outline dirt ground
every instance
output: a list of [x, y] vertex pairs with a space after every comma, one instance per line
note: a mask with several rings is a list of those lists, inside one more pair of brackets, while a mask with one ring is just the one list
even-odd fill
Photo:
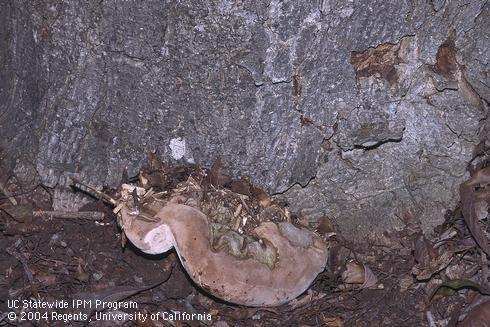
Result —
[[[80, 211], [103, 212], [105, 217], [100, 221], [35, 214], [30, 211], [50, 210], [50, 190], [39, 186], [24, 193], [11, 176], [2, 185], [10, 197], [0, 193], [0, 325], [31, 326], [86, 326], [263, 326], [453, 326], [485, 298], [488, 271], [486, 259], [463, 218], [464, 207], [448, 208], [447, 221], [430, 235], [423, 236], [416, 214], [407, 213], [404, 218], [405, 226], [402, 230], [387, 234], [375, 241], [347, 240], [328, 223], [330, 254], [328, 268], [318, 276], [308, 291], [296, 300], [282, 306], [269, 308], [252, 308], [225, 303], [204, 293], [188, 277], [174, 252], [156, 256], [146, 255], [128, 243], [124, 246], [120, 229], [110, 206], [96, 199]], [[97, 309], [82, 304], [98, 298], [121, 307]], [[455, 279], [461, 283], [455, 286], [442, 288], [435, 292], [438, 285]], [[112, 320], [104, 320], [107, 313], [120, 314]], [[488, 184], [480, 183], [476, 191], [488, 190]], [[47, 308], [47, 303], [59, 303], [59, 308]], [[474, 322], [486, 320], [480, 315]], [[128, 308], [132, 303], [138, 306]]]

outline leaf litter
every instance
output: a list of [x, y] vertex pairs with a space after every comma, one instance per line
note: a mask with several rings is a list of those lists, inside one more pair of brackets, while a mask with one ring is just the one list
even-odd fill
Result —
[[[77, 219], [85, 214], [66, 213], [67, 218], [36, 214], [40, 211], [49, 212], [52, 208], [38, 205], [50, 198], [49, 192], [16, 194], [9, 192], [0, 198], [0, 246], [8, 251], [0, 252], [0, 323], [7, 324], [7, 299], [20, 300], [33, 298], [48, 301], [79, 296], [88, 299], [102, 297], [116, 301], [130, 299], [139, 303], [138, 311], [149, 313], [157, 311], [211, 313], [211, 320], [189, 321], [176, 319], [167, 323], [138, 321], [125, 324], [143, 326], [272, 326], [456, 326], [474, 326], [490, 320], [487, 255], [489, 250], [487, 231], [488, 210], [490, 199], [490, 167], [479, 170], [460, 187], [461, 204], [446, 215], [446, 221], [430, 235], [423, 235], [416, 214], [405, 212], [403, 216], [404, 228], [383, 235], [377, 240], [346, 240], [335, 226], [335, 217], [326, 217], [310, 227], [330, 240], [329, 266], [317, 278], [309, 290], [299, 298], [277, 308], [250, 308], [228, 304], [204, 294], [189, 281], [173, 253], [152, 257], [142, 254], [129, 243], [125, 243], [109, 205], [123, 190], [92, 190], [80, 181], [74, 181], [74, 191], [82, 190], [95, 198], [82, 211], [104, 213], [99, 220]], [[175, 166], [161, 162], [157, 156], [150, 153], [147, 163], [136, 178], [123, 180], [121, 184], [136, 181], [146, 194], [166, 196], [199, 192], [202, 200], [209, 203], [209, 211], [218, 210], [227, 203], [228, 219], [237, 221], [235, 228], [253, 228], [263, 219], [287, 219], [298, 224], [308, 224], [301, 215], [290, 211], [286, 202], [279, 197], [270, 195], [246, 177], [236, 180], [228, 176], [224, 164], [218, 160], [210, 169], [189, 165]], [[16, 189], [12, 171], [4, 170], [1, 177], [3, 189]], [[141, 195], [128, 193], [138, 201], [142, 199]], [[71, 325], [87, 325], [82, 320]], [[243, 225], [244, 215], [248, 221]]]

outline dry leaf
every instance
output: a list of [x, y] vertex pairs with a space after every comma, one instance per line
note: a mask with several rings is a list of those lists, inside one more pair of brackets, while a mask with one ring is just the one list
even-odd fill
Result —
[[251, 195], [251, 185], [250, 181], [247, 177], [243, 177], [239, 180], [235, 180], [231, 182], [230, 186], [230, 190], [236, 193], [249, 196]]
[[80, 258], [77, 268], [76, 279], [77, 279], [82, 282], [87, 282], [89, 279], [89, 274], [86, 272], [85, 271], [82, 266], [83, 261]]
[[335, 226], [332, 221], [329, 217], [325, 217], [321, 219], [320, 223], [317, 228], [317, 232], [321, 235], [325, 235], [331, 233], [335, 233], [336, 231]]
[[416, 276], [417, 280], [425, 280], [429, 279], [436, 273], [447, 267], [453, 258], [454, 252], [446, 248], [441, 247], [437, 248], [428, 240], [422, 235], [415, 241], [414, 248], [414, 256], [417, 262], [417, 263], [412, 269], [412, 273]]
[[361, 288], [369, 288], [375, 286], [378, 281], [377, 277], [375, 275], [372, 271], [367, 265], [363, 265], [364, 269], [364, 282], [361, 286]]
[[150, 151], [147, 152], [149, 167], [149, 169], [154, 171], [159, 170], [164, 170], [165, 166], [160, 159], [156, 154]]
[[458, 327], [482, 327], [489, 326], [490, 318], [490, 301], [480, 304], [472, 309], [461, 323], [458, 324]]
[[359, 288], [368, 288], [374, 286], [377, 282], [377, 278], [369, 267], [363, 264], [360, 264], [354, 261], [350, 261], [346, 265], [347, 270], [342, 273], [342, 278], [345, 284], [361, 284]]
[[268, 207], [272, 201], [270, 195], [265, 191], [259, 187], [256, 186], [251, 182], [249, 177], [243, 177], [237, 181], [232, 181], [230, 185], [230, 190], [236, 193], [245, 195], [250, 196], [258, 200], [261, 206], [264, 208]]
[[159, 190], [165, 190], [174, 188], [188, 177], [193, 167], [192, 165], [176, 166], [171, 166], [164, 163], [153, 153], [149, 152], [148, 155], [148, 163], [142, 170], [139, 175], [140, 185], [147, 189], [153, 187]]
[[219, 188], [227, 185], [232, 181], [231, 177], [227, 175], [225, 170], [220, 160], [221, 159], [217, 159], [213, 164], [208, 172], [208, 176], [210, 184], [217, 188]]
[[325, 326], [330, 327], [343, 327], [343, 321], [341, 317], [322, 317], [323, 323], [324, 321]]
[[407, 275], [402, 276], [399, 281], [400, 292], [402, 292], [402, 293], [406, 291], [412, 287], [414, 283], [414, 279], [413, 278], [410, 274], [405, 274]]
[[357, 263], [353, 261], [346, 263], [346, 269], [342, 274], [342, 278], [345, 284], [360, 284], [364, 283], [364, 269], [362, 265]]
[[261, 206], [261, 207], [266, 208], [270, 206], [272, 201], [270, 195], [265, 191], [259, 187], [255, 186], [252, 183], [251, 189], [252, 197], [256, 198], [259, 202]]
[[416, 261], [420, 266], [424, 267], [429, 266], [431, 261], [438, 257], [438, 251], [424, 235], [420, 235], [415, 241], [414, 248], [414, 257]]
[[470, 179], [460, 185], [460, 196], [462, 204], [462, 211], [464, 220], [477, 243], [486, 254], [490, 255], [490, 249], [488, 245], [488, 241], [480, 222], [480, 220], [485, 219], [488, 214], [488, 206], [490, 202], [490, 167], [488, 167], [479, 171]]

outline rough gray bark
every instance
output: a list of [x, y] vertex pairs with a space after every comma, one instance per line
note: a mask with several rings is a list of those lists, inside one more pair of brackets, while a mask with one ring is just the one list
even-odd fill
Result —
[[466, 168], [475, 145], [484, 137], [489, 97], [489, 5], [487, 1], [271, 1], [90, 1], [83, 5], [75, 1], [3, 1], [0, 10], [0, 130], [2, 153], [22, 181], [36, 179], [54, 190], [54, 209], [79, 206], [84, 200], [68, 188], [68, 177], [74, 175], [91, 184], [113, 186], [119, 183], [124, 166], [135, 175], [148, 150], [155, 151], [166, 160], [195, 162], [208, 167], [219, 156], [235, 176], [247, 175], [272, 192], [285, 194], [294, 209], [313, 219], [330, 214], [346, 233], [365, 234], [397, 226], [404, 212], [415, 212], [428, 228], [441, 221], [444, 211], [457, 203], [457, 185], [467, 177]]

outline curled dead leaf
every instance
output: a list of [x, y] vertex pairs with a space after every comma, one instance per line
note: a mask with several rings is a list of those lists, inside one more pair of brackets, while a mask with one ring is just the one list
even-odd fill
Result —
[[480, 221], [487, 218], [490, 201], [490, 167], [478, 171], [467, 181], [460, 185], [460, 195], [464, 220], [480, 248], [488, 255], [490, 255], [490, 249], [488, 245], [488, 240], [481, 225]]
[[187, 178], [190, 172], [195, 167], [191, 165], [173, 166], [163, 163], [159, 157], [152, 152], [148, 152], [148, 158], [147, 165], [143, 167], [138, 177], [141, 186], [147, 189], [151, 187], [161, 190], [174, 188], [179, 183]]
[[342, 327], [344, 326], [343, 321], [344, 320], [340, 317], [322, 317], [323, 322], [325, 326], [330, 327]]
[[89, 274], [84, 270], [82, 266], [83, 262], [84, 261], [80, 260], [79, 261], [77, 268], [76, 279], [80, 281], [81, 282], [87, 282], [89, 279]]
[[425, 236], [421, 235], [416, 239], [414, 246], [414, 256], [417, 263], [412, 269], [412, 272], [418, 280], [426, 280], [431, 279], [432, 275], [440, 271], [448, 266], [453, 258], [454, 252], [448, 248], [441, 247], [437, 249]]
[[414, 283], [414, 278], [409, 274], [405, 274], [407, 275], [402, 276], [399, 281], [400, 292], [404, 292], [411, 288]]
[[473, 308], [464, 319], [464, 320], [457, 325], [459, 327], [480, 327], [489, 326], [490, 318], [490, 301], [479, 304]]
[[354, 261], [351, 261], [346, 264], [346, 270], [342, 274], [342, 278], [345, 284], [360, 284], [359, 288], [369, 288], [373, 286], [377, 283], [378, 279], [372, 271], [368, 266], [361, 263], [358, 263]]
[[231, 183], [232, 181], [231, 177], [227, 174], [222, 164], [220, 159], [217, 159], [213, 164], [209, 170], [207, 176], [209, 179], [209, 183], [213, 186], [217, 188], [220, 188], [225, 186]]
[[357, 263], [353, 261], [346, 263], [346, 269], [342, 274], [342, 278], [344, 283], [349, 284], [360, 284], [364, 283], [364, 269], [362, 265]]
[[239, 180], [233, 181], [230, 184], [230, 190], [236, 193], [252, 197], [258, 200], [260, 204], [263, 208], [270, 206], [272, 200], [269, 194], [261, 188], [254, 185], [253, 184], [248, 177], [243, 177]]
[[334, 224], [332, 220], [328, 217], [323, 217], [320, 222], [316, 230], [321, 235], [325, 235], [333, 233], [337, 232]]

